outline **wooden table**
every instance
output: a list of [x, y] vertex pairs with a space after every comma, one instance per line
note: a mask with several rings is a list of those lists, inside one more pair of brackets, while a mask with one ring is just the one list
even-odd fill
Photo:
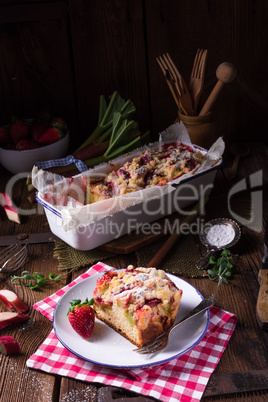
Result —
[[[235, 331], [215, 371], [212, 375], [202, 400], [264, 401], [268, 399], [268, 333], [260, 328], [256, 320], [255, 308], [259, 288], [258, 279], [258, 271], [260, 267], [263, 249], [264, 231], [257, 232], [242, 226], [242, 237], [234, 251], [240, 254], [241, 259], [233, 277], [233, 285], [223, 285], [217, 288], [217, 284], [206, 278], [185, 278], [205, 296], [215, 293], [218, 307], [237, 314], [238, 322]], [[26, 361], [37, 349], [51, 331], [53, 324], [30, 307], [30, 321], [26, 326], [17, 325], [1, 330], [1, 334], [7, 334], [14, 337], [20, 342], [22, 349], [21, 354], [8, 357], [0, 355], [1, 376], [0, 381], [0, 400], [12, 402], [33, 401], [108, 401], [106, 392], [107, 388], [98, 384], [90, 384], [26, 368]], [[26, 199], [25, 178], [14, 182], [12, 198], [17, 205], [32, 212], [30, 216], [22, 216], [22, 223], [19, 225], [7, 220], [1, 208], [0, 234], [7, 236], [15, 234], [45, 232], [49, 230], [46, 218], [37, 204], [30, 204]], [[231, 163], [226, 162], [222, 171], [218, 171], [211, 197], [217, 197], [218, 193], [228, 195], [228, 189], [245, 178], [248, 186], [250, 185], [249, 175], [267, 167], [268, 147], [263, 144], [252, 144], [250, 155], [241, 161], [235, 181], [230, 182], [225, 178]], [[31, 272], [38, 271], [47, 276], [51, 272], [58, 272], [58, 262], [53, 256], [54, 242], [29, 245], [29, 257], [24, 268]], [[1, 288], [15, 290], [21, 299], [31, 306], [36, 302], [51, 294], [82, 273], [84, 269], [71, 274], [59, 283], [49, 282], [41, 292], [33, 292], [26, 288], [12, 284], [9, 275], [1, 277]], [[118, 255], [107, 260], [108, 264], [117, 268], [136, 263], [135, 253], [127, 255]], [[3, 192], [12, 176], [2, 169], [0, 181], [0, 191]], [[250, 190], [262, 192], [268, 181], [267, 172], [263, 171], [263, 184]], [[264, 193], [263, 206], [263, 222], [267, 220], [268, 204]], [[134, 396], [123, 390], [117, 394], [117, 398], [129, 398]], [[1, 303], [0, 308], [2, 312], [8, 309]], [[136, 395], [133, 400], [139, 400]], [[217, 214], [221, 217], [220, 209]]]

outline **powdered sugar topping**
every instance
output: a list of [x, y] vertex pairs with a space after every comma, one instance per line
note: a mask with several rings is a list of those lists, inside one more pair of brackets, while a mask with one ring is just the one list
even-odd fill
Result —
[[228, 244], [232, 242], [235, 236], [235, 232], [234, 230], [231, 226], [223, 224], [216, 224], [210, 228], [207, 234], [207, 242], [210, 244], [219, 248], [223, 247]]

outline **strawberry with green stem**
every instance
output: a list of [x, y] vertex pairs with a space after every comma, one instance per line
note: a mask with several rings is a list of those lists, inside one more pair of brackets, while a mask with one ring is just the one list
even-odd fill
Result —
[[87, 297], [83, 304], [80, 299], [75, 299], [70, 302], [71, 306], [67, 314], [70, 323], [73, 329], [83, 338], [88, 339], [91, 335], [94, 327], [95, 321], [95, 314], [93, 309], [91, 306], [95, 302], [92, 298], [89, 302]]
[[51, 127], [55, 127], [56, 128], [63, 133], [67, 130], [67, 124], [65, 120], [63, 118], [59, 117], [56, 117], [52, 119], [51, 123]]

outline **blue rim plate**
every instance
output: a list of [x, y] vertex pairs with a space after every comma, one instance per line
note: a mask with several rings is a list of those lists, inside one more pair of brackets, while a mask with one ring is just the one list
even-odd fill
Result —
[[[74, 331], [69, 322], [67, 315], [70, 306], [69, 303], [74, 299], [80, 299], [83, 301], [87, 298], [91, 300], [96, 283], [97, 278], [101, 277], [104, 273], [101, 273], [85, 279], [68, 289], [58, 302], [54, 311], [53, 320], [53, 326], [57, 337], [61, 344], [72, 353], [82, 359], [92, 363], [111, 368], [130, 369], [157, 365], [165, 363], [185, 354], [192, 349], [202, 340], [208, 329], [210, 315], [209, 310], [202, 314], [184, 323], [178, 328], [171, 333], [169, 342], [166, 348], [157, 354], [149, 355], [140, 355], [136, 352], [134, 352], [135, 346], [130, 342], [101, 321], [96, 318], [94, 329], [90, 338], [86, 340], [81, 337]], [[176, 321], [178, 321], [199, 303], [203, 298], [199, 291], [187, 282], [171, 274], [167, 274], [170, 278], [183, 293]]]

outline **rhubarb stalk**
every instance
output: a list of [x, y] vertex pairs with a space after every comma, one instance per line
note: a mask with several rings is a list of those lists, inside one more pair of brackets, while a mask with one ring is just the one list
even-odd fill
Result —
[[[130, 151], [143, 145], [148, 139], [148, 132], [142, 136], [137, 122], [128, 118], [137, 110], [131, 100], [126, 101], [115, 91], [109, 98], [108, 106], [103, 95], [100, 96], [100, 100], [98, 121], [98, 125], [81, 146], [72, 154], [75, 158], [83, 161], [88, 168], [95, 166], [100, 163], [109, 161], [122, 154]], [[54, 173], [61, 174], [65, 176], [70, 176], [70, 174], [76, 174], [77, 170], [74, 164], [55, 167], [48, 169]]]

